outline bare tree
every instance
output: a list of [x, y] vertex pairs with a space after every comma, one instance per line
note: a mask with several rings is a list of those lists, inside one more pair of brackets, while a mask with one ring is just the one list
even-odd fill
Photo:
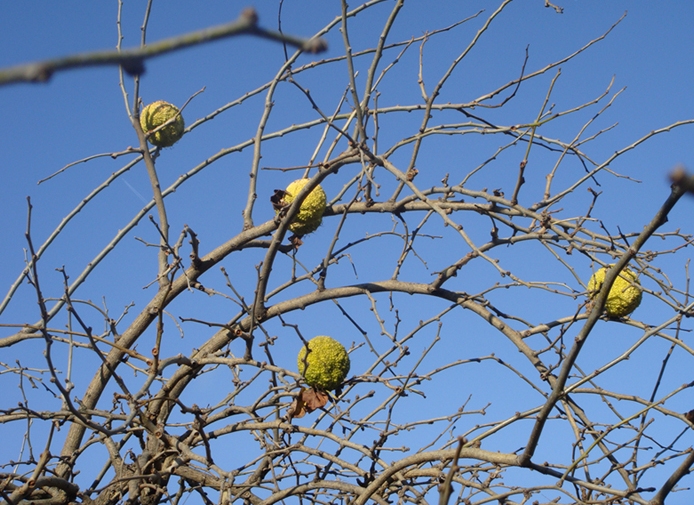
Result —
[[[650, 138], [694, 122], [686, 120], [661, 127], [602, 158], [591, 147], [613, 128], [599, 125], [618, 94], [609, 82], [604, 92], [583, 103], [552, 103], [561, 69], [609, 35], [613, 27], [559, 60], [537, 68], [521, 58], [511, 80], [467, 102], [439, 101], [443, 89], [511, 0], [429, 32], [400, 40], [391, 35], [405, 1], [393, 1], [379, 33], [354, 35], [353, 27], [381, 2], [372, 0], [352, 8], [343, 0], [334, 20], [307, 40], [260, 28], [252, 10], [227, 27], [142, 46], [15, 67], [0, 73], [0, 82], [44, 81], [74, 66], [119, 65], [122, 90], [137, 146], [79, 160], [53, 175], [59, 178], [76, 164], [106, 156], [121, 165], [79, 202], [42, 244], [35, 243], [29, 202], [26, 236], [27, 264], [3, 299], [2, 380], [20, 391], [22, 401], [2, 400], [0, 423], [21, 429], [23, 437], [5, 441], [19, 456], [0, 462], [0, 495], [6, 503], [183, 503], [191, 497], [197, 503], [500, 503], [663, 504], [694, 465], [691, 431], [694, 415], [675, 407], [693, 383], [672, 367], [691, 367], [694, 351], [682, 337], [692, 312], [687, 256], [692, 238], [667, 216], [694, 183], [683, 169], [672, 172], [672, 188], [650, 220], [635, 230], [616, 227], [596, 212], [596, 203], [620, 196], [600, 187], [602, 181], [621, 177], [610, 166]], [[239, 34], [261, 36], [285, 45], [286, 59], [272, 79], [193, 121], [179, 105], [189, 125], [175, 149], [151, 148], [140, 124], [140, 76], [149, 58], [196, 43]], [[89, 213], [102, 192], [130, 170], [146, 170], [152, 187], [151, 200], [133, 215], [122, 214], [123, 225], [77, 273], [44, 259], [78, 213]], [[235, 223], [216, 244], [190, 225], [197, 204], [170, 199], [207, 171], [248, 151], [236, 181], [246, 197], [222, 202]], [[178, 147], [201, 139], [191, 134], [253, 99], [263, 103], [247, 140], [199, 157], [200, 162], [160, 184], [163, 170]], [[297, 354], [314, 335], [331, 335], [350, 352], [351, 372], [335, 393], [311, 389], [297, 369]], [[137, 279], [115, 273], [99, 283], [103, 304], [83, 294], [105, 258], [119, 257], [139, 224]], [[318, 232], [299, 237], [288, 230], [307, 195], [321, 184], [329, 198]], [[613, 287], [627, 271], [636, 275], [625, 282], [642, 296], [642, 307], [631, 316], [608, 311]], [[428, 72], [430, 44], [453, 32], [461, 42], [457, 56], [440, 72]], [[545, 86], [532, 121], [517, 116], [512, 107], [530, 85]], [[312, 118], [272, 122], [279, 108], [298, 97]], [[339, 56], [301, 60], [301, 54], [325, 50], [324, 38], [339, 30], [343, 44]], [[405, 103], [396, 95], [405, 65], [422, 96]], [[29, 290], [38, 302], [32, 320], [12, 320], [12, 305], [24, 304]], [[302, 166], [281, 161], [282, 141], [304, 145]], [[105, 300], [125, 285], [136, 301], [112, 312]], [[282, 197], [287, 177], [310, 179], [290, 204]], [[447, 166], [431, 163], [429, 154], [445, 145], [453, 154]], [[340, 76], [341, 84], [315, 93], [309, 90], [326, 75]], [[606, 266], [605, 280], [589, 285], [590, 274]], [[572, 132], [554, 126], [569, 116], [577, 126]], [[634, 381], [636, 373], [654, 377], [645, 388]], [[63, 280], [60, 290], [43, 279], [57, 275]], [[470, 142], [482, 156], [469, 157]], [[140, 294], [142, 275], [150, 281]], [[403, 121], [412, 133], [400, 135]]]

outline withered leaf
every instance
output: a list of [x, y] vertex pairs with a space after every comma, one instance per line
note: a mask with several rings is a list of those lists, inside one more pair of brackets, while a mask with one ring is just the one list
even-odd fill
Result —
[[323, 407], [327, 402], [329, 398], [325, 392], [319, 391], [313, 388], [308, 389], [304, 389], [301, 393], [302, 399], [305, 404], [305, 408], [308, 413], [310, 413], [319, 408]]
[[274, 193], [270, 198], [272, 205], [275, 210], [280, 211], [285, 207], [284, 199], [287, 193], [283, 190], [277, 189]]
[[290, 423], [293, 418], [299, 418], [303, 417], [306, 413], [305, 404], [300, 393], [294, 399], [289, 407], [286, 416], [286, 418]]
[[326, 405], [329, 398], [326, 393], [313, 389], [301, 388], [301, 389], [292, 402], [285, 417], [290, 421], [295, 418], [300, 418], [313, 411]]

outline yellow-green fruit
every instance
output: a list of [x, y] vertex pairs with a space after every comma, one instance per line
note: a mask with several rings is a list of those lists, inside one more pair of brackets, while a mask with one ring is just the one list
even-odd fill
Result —
[[[609, 317], [625, 317], [634, 311], [640, 304], [642, 297], [642, 292], [637, 275], [625, 267], [616, 279], [611, 288], [605, 304], [605, 311]], [[588, 290], [591, 294], [591, 296], [595, 296], [600, 289], [604, 281], [607, 270], [606, 268], [601, 268], [592, 275], [588, 284]]]
[[172, 122], [148, 137], [149, 142], [154, 145], [160, 147], [168, 147], [173, 145], [182, 137], [185, 127], [184, 120], [177, 107], [165, 101], [157, 101], [148, 105], [141, 111], [140, 118], [140, 124], [145, 134], [154, 130], [168, 121], [175, 117]]
[[342, 344], [328, 336], [316, 336], [308, 342], [309, 353], [305, 345], [301, 347], [297, 360], [299, 373], [304, 376], [307, 384], [319, 390], [328, 391], [334, 390], [343, 383], [350, 369], [350, 361], [348, 353]]
[[[302, 203], [299, 211], [294, 217], [289, 227], [292, 232], [299, 236], [308, 234], [316, 230], [320, 225], [322, 221], [322, 217], [327, 205], [327, 196], [319, 184], [309, 193]], [[298, 179], [289, 184], [285, 191], [283, 202], [286, 205], [290, 205], [297, 195], [310, 179]]]

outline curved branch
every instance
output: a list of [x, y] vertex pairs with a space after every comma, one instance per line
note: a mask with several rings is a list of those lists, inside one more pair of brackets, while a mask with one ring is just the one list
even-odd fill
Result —
[[576, 360], [585, 342], [602, 314], [608, 295], [613, 284], [619, 274], [629, 261], [633, 259], [641, 248], [660, 226], [667, 222], [667, 217], [669, 213], [686, 191], [685, 187], [674, 184], [668, 197], [651, 221], [644, 229], [633, 244], [608, 271], [600, 291], [594, 300], [594, 304], [584, 325], [579, 332], [571, 349], [567, 355], [560, 372], [553, 386], [553, 390], [543, 409], [539, 414], [530, 436], [525, 450], [522, 456], [525, 464], [529, 463], [534, 453], [544, 428], [545, 423], [556, 404], [566, 393], [564, 387]]

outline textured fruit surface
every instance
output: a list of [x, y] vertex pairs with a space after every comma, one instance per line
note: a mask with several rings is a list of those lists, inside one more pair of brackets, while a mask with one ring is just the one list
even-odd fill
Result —
[[[292, 232], [299, 236], [308, 234], [316, 230], [320, 225], [322, 221], [322, 217], [327, 205], [327, 196], [319, 184], [309, 193], [302, 203], [299, 211], [294, 217], [289, 227]], [[285, 191], [283, 202], [286, 205], [290, 205], [297, 195], [309, 180], [307, 179], [299, 179], [289, 184]]]
[[145, 134], [154, 130], [176, 116], [175, 120], [160, 130], [152, 134], [148, 138], [149, 142], [154, 145], [160, 147], [170, 147], [182, 137], [185, 127], [183, 118], [176, 106], [164, 101], [156, 101], [146, 106], [142, 111], [140, 117], [140, 124]]
[[319, 390], [330, 391], [340, 386], [345, 379], [350, 369], [350, 361], [348, 353], [342, 344], [328, 336], [316, 336], [308, 342], [309, 352], [304, 344], [299, 352], [297, 360], [299, 372], [304, 376], [307, 384]]
[[[640, 304], [642, 297], [642, 292], [638, 278], [636, 274], [630, 270], [625, 268], [616, 279], [611, 288], [605, 304], [605, 311], [609, 317], [625, 317], [634, 311]], [[595, 296], [600, 289], [604, 281], [607, 270], [606, 268], [601, 268], [592, 275], [588, 284], [588, 290], [591, 294], [591, 296]]]

